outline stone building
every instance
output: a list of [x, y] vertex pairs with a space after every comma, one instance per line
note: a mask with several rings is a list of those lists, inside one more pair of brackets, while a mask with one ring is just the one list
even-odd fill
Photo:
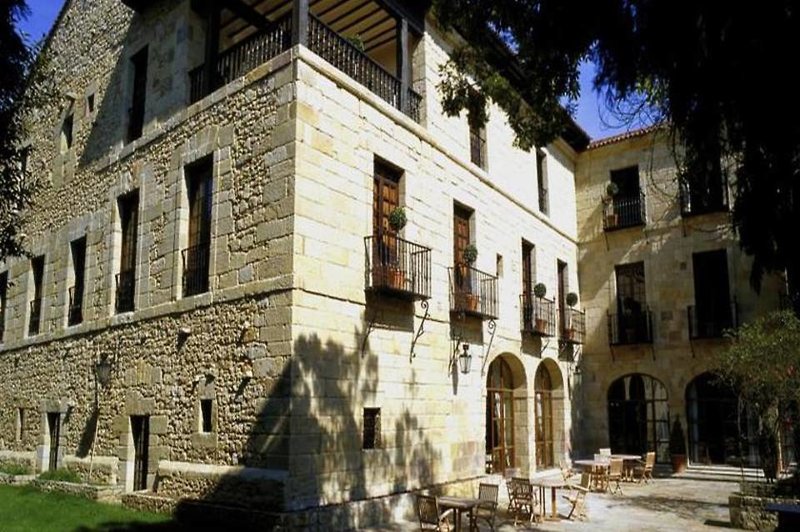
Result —
[[[497, 107], [485, 129], [471, 131], [465, 116], [446, 117], [438, 99], [439, 70], [458, 38], [440, 31], [427, 10], [391, 0], [227, 0], [209, 3], [192, 0], [68, 0], [47, 42], [43, 67], [59, 93], [47, 106], [34, 110], [28, 169], [40, 186], [25, 228], [32, 258], [12, 259], [0, 269], [3, 336], [0, 351], [0, 461], [24, 462], [37, 472], [65, 466], [93, 481], [118, 485], [130, 505], [171, 508], [182, 498], [249, 508], [303, 528], [362, 527], [406, 512], [407, 494], [415, 489], [466, 490], [489, 469], [527, 474], [556, 466], [571, 453], [573, 380], [584, 327], [581, 305], [569, 306], [567, 294], [578, 291], [578, 235], [575, 172], [588, 138], [576, 128], [531, 153], [514, 148], [511, 128]], [[389, 226], [403, 206], [409, 223], [398, 231]], [[532, 297], [536, 282], [547, 286], [547, 298]], [[463, 261], [473, 245], [479, 251], [474, 264]], [[596, 339], [599, 316], [592, 306], [592, 333]]]
[[[655, 449], [659, 461], [669, 461], [670, 422], [679, 417], [685, 431], [691, 463], [752, 463], [757, 455], [745, 412], [739, 417], [737, 396], [714, 381], [711, 375], [715, 354], [725, 347], [724, 331], [779, 307], [780, 294], [785, 292], [783, 278], [766, 277], [759, 295], [749, 284], [752, 260], [739, 249], [729, 210], [732, 188], [728, 182], [709, 182], [693, 189], [679, 180], [667, 131], [659, 128], [648, 128], [591, 143], [579, 158], [576, 174], [578, 221], [580, 292], [586, 311], [587, 330], [574, 397], [573, 422], [577, 448], [589, 450], [607, 446], [618, 452], [639, 453]], [[746, 441], [739, 442], [740, 430]]]

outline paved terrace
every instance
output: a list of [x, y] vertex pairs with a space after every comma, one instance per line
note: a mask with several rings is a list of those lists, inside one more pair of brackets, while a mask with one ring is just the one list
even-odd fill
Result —
[[[622, 483], [623, 494], [591, 493], [587, 497], [588, 521], [570, 521], [563, 519], [569, 512], [570, 504], [560, 496], [566, 490], [558, 490], [558, 510], [563, 520], [530, 525], [520, 524], [515, 528], [506, 511], [508, 500], [506, 487], [501, 479], [499, 514], [496, 522], [500, 531], [526, 530], [571, 531], [597, 530], [634, 531], [648, 530], [671, 531], [719, 530], [731, 527], [728, 509], [728, 497], [731, 492], [737, 491], [742, 472], [733, 468], [700, 468], [693, 468], [680, 476], [660, 475], [648, 484]], [[378, 532], [419, 530], [418, 523], [409, 521], [389, 525], [373, 530]], [[751, 469], [746, 473], [749, 480], [756, 476]], [[549, 514], [550, 494], [549, 488], [546, 494]], [[466, 516], [461, 530], [468, 530]], [[480, 530], [489, 530], [483, 524]]]

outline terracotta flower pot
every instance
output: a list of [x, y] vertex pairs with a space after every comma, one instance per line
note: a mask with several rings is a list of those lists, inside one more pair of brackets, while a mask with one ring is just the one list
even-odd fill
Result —
[[546, 333], [548, 321], [544, 319], [537, 318], [535, 321], [535, 328], [536, 332], [543, 334]]
[[670, 456], [674, 473], [681, 473], [685, 471], [687, 467], [687, 456], [684, 454], [674, 454]]

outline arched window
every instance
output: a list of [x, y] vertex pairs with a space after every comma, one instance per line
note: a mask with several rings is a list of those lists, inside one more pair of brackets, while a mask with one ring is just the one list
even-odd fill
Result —
[[608, 404], [610, 444], [613, 452], [621, 453], [642, 454], [649, 451], [656, 451], [657, 461], [669, 461], [669, 418], [666, 389], [660, 381], [644, 374], [631, 374], [615, 380], [610, 386], [608, 392]]
[[514, 420], [513, 401], [514, 385], [511, 368], [505, 360], [498, 358], [490, 364], [488, 372], [487, 383], [486, 436], [486, 453], [491, 454], [493, 471], [502, 472], [507, 468], [515, 468], [514, 445]]

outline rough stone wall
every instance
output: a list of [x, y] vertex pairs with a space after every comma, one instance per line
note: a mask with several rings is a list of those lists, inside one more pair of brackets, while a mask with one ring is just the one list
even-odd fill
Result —
[[[686, 218], [681, 216], [675, 163], [666, 134], [659, 131], [586, 151], [579, 157], [576, 171], [578, 226], [580, 257], [579, 268], [581, 297], [587, 311], [587, 331], [580, 381], [575, 383], [578, 405], [573, 411], [579, 448], [584, 455], [591, 455], [597, 448], [607, 446], [609, 437], [607, 395], [610, 384], [618, 378], [631, 373], [645, 373], [661, 381], [667, 389], [670, 416], [680, 415], [686, 432], [686, 388], [692, 379], [712, 368], [714, 355], [726, 346], [723, 340], [690, 340], [687, 307], [695, 304], [692, 253], [722, 249], [727, 250], [731, 295], [737, 302], [740, 322], [750, 320], [768, 310], [777, 308], [781, 280], [767, 277], [761, 295], [755, 293], [748, 283], [751, 261], [739, 248], [728, 213], [713, 213]], [[616, 313], [615, 265], [644, 261], [647, 306], [652, 311], [654, 338], [653, 345], [609, 346], [607, 313]], [[611, 170], [639, 165], [640, 184], [645, 193], [647, 225], [610, 232], [603, 232], [602, 201]]]

